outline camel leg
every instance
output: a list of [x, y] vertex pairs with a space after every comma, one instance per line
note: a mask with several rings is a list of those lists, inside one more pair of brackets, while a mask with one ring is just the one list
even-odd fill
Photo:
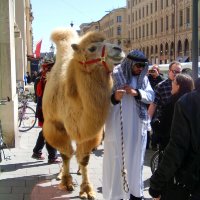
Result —
[[64, 188], [70, 191], [74, 190], [74, 186], [73, 184], [72, 177], [70, 174], [70, 160], [73, 155], [74, 155], [74, 151], [71, 142], [71, 140], [66, 131], [63, 125], [57, 122], [49, 120], [48, 122], [44, 123], [43, 127], [45, 139], [49, 142], [48, 143], [58, 150], [61, 154], [62, 159], [63, 163], [62, 169], [59, 175], [58, 174], [58, 178], [61, 177], [61, 182], [60, 186], [62, 189]]
[[100, 143], [101, 139], [97, 138], [94, 138], [94, 139], [77, 145], [76, 155], [78, 163], [80, 167], [82, 176], [82, 182], [80, 188], [80, 192], [79, 194], [80, 198], [84, 199], [88, 198], [89, 199], [95, 199], [95, 192], [90, 182], [88, 174], [88, 166], [91, 150], [95, 147]]
[[63, 165], [60, 173], [59, 176], [61, 176], [61, 185], [60, 183], [61, 188], [66, 188], [67, 191], [72, 191], [74, 190], [74, 186], [73, 182], [72, 177], [69, 171], [70, 171], [70, 159], [72, 158], [70, 158], [65, 155], [61, 154], [62, 159], [63, 161]]

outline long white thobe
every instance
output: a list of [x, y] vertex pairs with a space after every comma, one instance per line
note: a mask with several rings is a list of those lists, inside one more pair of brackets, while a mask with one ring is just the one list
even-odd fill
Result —
[[[142, 171], [145, 151], [146, 147], [147, 133], [148, 122], [139, 118], [138, 112], [136, 106], [136, 102], [134, 97], [130, 95], [125, 94], [122, 100], [123, 131], [124, 142], [125, 162], [125, 166], [127, 170], [127, 177], [129, 188], [129, 193], [124, 192], [123, 187], [123, 179], [121, 173], [122, 165], [121, 136], [120, 113], [120, 106], [119, 104], [112, 106], [108, 117], [105, 126], [104, 150], [103, 165], [103, 195], [104, 199], [108, 200], [112, 200], [129, 199], [130, 195], [131, 194], [137, 197], [143, 196], [143, 188]], [[151, 103], [154, 99], [154, 93], [148, 81], [146, 88], [142, 90], [139, 90], [141, 97], [141, 101], [145, 103]], [[137, 78], [133, 76], [132, 81], [130, 85], [134, 88], [136, 88]]]

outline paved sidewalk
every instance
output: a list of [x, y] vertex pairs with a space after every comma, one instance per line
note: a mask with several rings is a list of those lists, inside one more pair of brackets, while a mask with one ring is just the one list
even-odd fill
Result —
[[[20, 147], [9, 150], [5, 150], [6, 156], [10, 156], [10, 160], [3, 160], [0, 164], [0, 200], [41, 200], [58, 199], [63, 200], [74, 199], [72, 200], [78, 199], [80, 183], [81, 183], [81, 176], [76, 174], [78, 167], [74, 156], [72, 160], [70, 168], [73, 179], [76, 185], [75, 189], [72, 193], [60, 190], [58, 187], [60, 182], [56, 180], [57, 173], [58, 173], [61, 167], [61, 164], [51, 164], [51, 165], [47, 163], [47, 153], [45, 147], [43, 152], [44, 152], [46, 159], [42, 161], [35, 160], [31, 158], [33, 148], [35, 144], [40, 128], [36, 127], [31, 130], [27, 132], [21, 134], [20, 143]], [[89, 165], [89, 172], [90, 178], [92, 182], [97, 195], [97, 200], [103, 200], [102, 193], [102, 167], [103, 151], [103, 147], [101, 144], [96, 151], [92, 153]], [[148, 180], [151, 175], [149, 164], [149, 160], [154, 151], [148, 150], [146, 154], [145, 160], [144, 173], [144, 183], [145, 189], [144, 194], [146, 199], [149, 200], [151, 199], [148, 193]]]

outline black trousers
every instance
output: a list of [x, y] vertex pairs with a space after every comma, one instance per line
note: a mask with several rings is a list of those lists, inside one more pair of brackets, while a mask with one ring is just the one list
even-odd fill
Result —
[[56, 159], [57, 157], [57, 150], [51, 146], [46, 142], [44, 138], [43, 133], [44, 132], [40, 131], [37, 139], [36, 144], [33, 150], [34, 153], [38, 154], [42, 154], [42, 150], [46, 143], [46, 148], [48, 153], [48, 157], [49, 161], [51, 159]]

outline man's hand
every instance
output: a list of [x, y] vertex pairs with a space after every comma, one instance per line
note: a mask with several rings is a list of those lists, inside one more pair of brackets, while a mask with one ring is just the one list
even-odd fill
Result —
[[124, 88], [126, 91], [126, 93], [131, 95], [132, 96], [138, 96], [138, 94], [137, 90], [136, 90], [133, 88], [129, 86], [125, 86]]
[[121, 101], [121, 100], [123, 96], [126, 92], [127, 91], [123, 89], [119, 89], [115, 91], [115, 100], [120, 101]]

